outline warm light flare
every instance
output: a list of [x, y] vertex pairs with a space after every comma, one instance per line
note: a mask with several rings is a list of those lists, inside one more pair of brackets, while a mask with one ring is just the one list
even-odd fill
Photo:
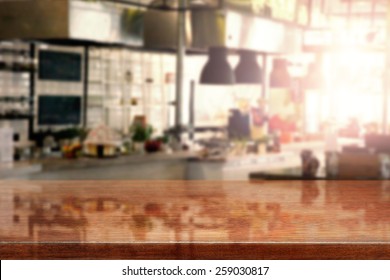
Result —
[[337, 127], [342, 127], [349, 123], [352, 119], [356, 120], [362, 128], [369, 123], [379, 123], [381, 122], [383, 87], [382, 89], [383, 82], [382, 78], [383, 76], [384, 62], [383, 55], [379, 53], [361, 51], [356, 48], [348, 47], [330, 55], [325, 56], [323, 74], [326, 81], [326, 87], [323, 92], [329, 97], [329, 113], [326, 118], [334, 120]]

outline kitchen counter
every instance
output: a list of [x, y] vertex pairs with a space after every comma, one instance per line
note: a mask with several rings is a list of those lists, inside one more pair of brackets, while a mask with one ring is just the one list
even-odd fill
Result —
[[272, 170], [291, 167], [298, 167], [300, 164], [300, 157], [294, 152], [286, 152], [255, 155], [254, 154], [224, 158], [201, 158], [197, 157], [195, 152], [177, 152], [170, 154], [163, 153], [145, 154], [135, 154], [110, 158], [101, 158], [83, 157], [75, 159], [67, 159], [59, 157], [55, 158], [47, 158], [28, 163], [28, 162], [14, 164], [20, 166], [35, 165], [41, 167], [37, 171], [24, 174], [24, 176], [18, 176], [21, 169], [13, 169], [11, 173], [7, 173], [9, 178], [21, 179], [44, 180], [147, 180], [247, 180], [249, 172], [263, 170]]
[[[325, 167], [325, 143], [322, 141], [316, 141], [312, 142], [302, 142], [290, 143], [281, 145], [281, 151], [276, 153], [252, 154], [233, 156], [226, 158], [189, 159], [186, 178], [190, 180], [226, 180], [224, 181], [248, 180], [251, 173], [262, 172], [271, 172], [283, 169], [300, 168], [301, 164], [301, 158], [300, 154], [303, 149], [310, 149], [320, 162], [321, 169]], [[340, 142], [340, 146], [351, 143], [343, 139]]]
[[119, 179], [126, 180], [183, 180], [186, 173], [186, 160], [193, 155], [189, 152], [177, 152], [172, 154], [162, 153], [125, 155], [112, 158], [101, 158], [83, 157], [76, 159], [52, 158], [44, 159], [40, 161], [42, 165], [42, 172], [30, 176], [29, 178], [35, 180], [115, 180]]
[[192, 153], [188, 152], [177, 152], [168, 154], [160, 152], [162, 153], [148, 153], [138, 154], [124, 155], [116, 157], [99, 158], [89, 157], [82, 157], [75, 159], [53, 158], [46, 159], [42, 160], [43, 171], [53, 171], [75, 169], [94, 168], [98, 167], [113, 166], [127, 165], [148, 163], [156, 161], [167, 162], [175, 160], [185, 160], [193, 155]]
[[33, 161], [26, 161], [22, 162], [18, 162], [6, 164], [0, 164], [0, 180], [9, 179], [15, 179], [13, 178], [24, 179], [29, 178], [32, 174], [36, 174], [42, 171], [42, 166], [39, 162]]
[[[190, 159], [187, 164], [188, 165], [186, 178], [192, 180], [247, 180], [250, 173], [263, 171], [279, 170], [283, 168], [299, 168], [301, 164], [300, 153], [293, 151], [284, 151], [277, 153], [251, 154], [240, 156], [231, 156], [225, 159], [221, 158]], [[322, 157], [319, 159], [323, 162]]]
[[390, 181], [280, 181], [238, 182], [141, 181], [0, 181], [0, 259], [390, 259]]
[[[230, 156], [226, 158], [197, 158], [195, 152], [177, 152], [170, 154], [163, 153], [147, 154], [135, 154], [104, 159], [82, 157], [77, 159], [51, 158], [36, 161], [35, 164], [41, 166], [41, 171], [27, 173], [20, 177], [16, 169], [6, 178], [25, 178], [35, 180], [146, 180], [223, 180], [228, 181], [235, 180], [248, 180], [249, 174], [256, 172], [268, 172], [288, 168], [299, 168], [301, 164], [300, 153], [302, 149], [307, 148], [312, 149], [319, 161], [322, 168], [324, 167], [325, 144], [321, 142], [301, 142], [282, 145], [282, 150], [278, 153], [252, 154], [237, 156]], [[5, 177], [0, 175], [0, 179]]]
[[[300, 159], [298, 155], [290, 152], [272, 153], [257, 155], [249, 155], [224, 158], [198, 158], [195, 153], [187, 152], [177, 152], [170, 154], [163, 153], [147, 154], [136, 154], [111, 158], [102, 158], [82, 157], [77, 159], [53, 158], [49, 158], [28, 162], [19, 162], [15, 164], [7, 170], [0, 171], [0, 179], [10, 178], [21, 179], [46, 180], [115, 180], [119, 179], [124, 180], [186, 180], [246, 180], [250, 171], [267, 170], [272, 170], [290, 167], [298, 167], [300, 164]], [[31, 172], [24, 171], [30, 166]]]

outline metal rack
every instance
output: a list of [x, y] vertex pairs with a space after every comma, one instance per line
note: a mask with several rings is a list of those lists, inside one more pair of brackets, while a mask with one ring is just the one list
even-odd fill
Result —
[[22, 136], [26, 141], [31, 135], [32, 131], [31, 127], [33, 118], [33, 109], [34, 105], [33, 98], [33, 85], [31, 82], [31, 78], [35, 71], [35, 65], [33, 57], [31, 55], [31, 44], [27, 42], [13, 41], [7, 42], [0, 42], [0, 121], [12, 121], [15, 132]]

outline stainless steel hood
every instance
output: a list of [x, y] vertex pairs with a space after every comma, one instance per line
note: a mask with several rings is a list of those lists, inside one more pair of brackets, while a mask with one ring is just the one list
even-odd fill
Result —
[[233, 10], [225, 9], [224, 10], [210, 11], [203, 10], [193, 12], [191, 21], [192, 23], [192, 36], [193, 40], [191, 46], [195, 48], [205, 48], [211, 46], [222, 46], [233, 49], [248, 50], [259, 52], [274, 53], [291, 53], [301, 51], [302, 41], [302, 28], [263, 18], [251, 14], [241, 13]]
[[[198, 9], [190, 11], [187, 16], [186, 47], [190, 49], [206, 49], [210, 47], [224, 47], [232, 49], [241, 49], [259, 52], [276, 53], [292, 53], [301, 51], [303, 30], [300, 27], [286, 24], [246, 13], [239, 12], [228, 8], [223, 9]], [[177, 44], [176, 36], [177, 32], [176, 20], [177, 16], [177, 12], [172, 12], [153, 10], [149, 10], [145, 13], [144, 24], [144, 46], [148, 48], [176, 48]]]
[[41, 38], [66, 38], [68, 35], [68, 20], [69, 16], [68, 1], [64, 0], [53, 1], [49, 0], [39, 0], [35, 1], [10, 1], [0, 2], [0, 39], [16, 39]]
[[[129, 45], [151, 49], [177, 49], [177, 11], [165, 10], [130, 8], [128, 6], [106, 2], [90, 2], [74, 0], [35, 0], [33, 1], [12, 1], [0, 2], [0, 39], [65, 39]], [[250, 13], [238, 12], [230, 8], [220, 9], [209, 9], [195, 9], [187, 13], [186, 36], [186, 48], [191, 49], [206, 49], [210, 47], [226, 47], [230, 49], [241, 49], [272, 53], [288, 53], [301, 51], [302, 41], [302, 32], [300, 28], [256, 16]]]
[[142, 15], [145, 10], [134, 8], [130, 10], [127, 6], [106, 2], [91, 2], [72, 0], [36, 0], [32, 1], [12, 1], [0, 2], [0, 39], [64, 39], [88, 41], [103, 43], [125, 44], [135, 46], [142, 46]]

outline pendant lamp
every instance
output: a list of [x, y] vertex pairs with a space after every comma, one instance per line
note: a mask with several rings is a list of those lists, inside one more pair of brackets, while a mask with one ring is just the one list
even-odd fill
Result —
[[291, 78], [287, 68], [287, 63], [286, 59], [282, 59], [278, 58], [273, 60], [273, 66], [270, 78], [270, 87], [275, 88], [290, 88], [291, 84]]
[[202, 84], [226, 85], [230, 85], [235, 83], [234, 73], [230, 65], [227, 60], [227, 49], [223, 47], [211, 47], [209, 50], [209, 58], [201, 73], [200, 82]]
[[324, 85], [323, 76], [322, 78], [321, 64], [317, 62], [313, 63], [311, 63], [308, 68], [308, 73], [306, 77], [305, 77], [303, 81], [303, 85], [305, 89], [321, 89]]
[[257, 61], [257, 57], [255, 52], [244, 50], [240, 50], [240, 61], [235, 69], [235, 73], [236, 83], [243, 84], [261, 84], [262, 78], [261, 80], [262, 71]]

